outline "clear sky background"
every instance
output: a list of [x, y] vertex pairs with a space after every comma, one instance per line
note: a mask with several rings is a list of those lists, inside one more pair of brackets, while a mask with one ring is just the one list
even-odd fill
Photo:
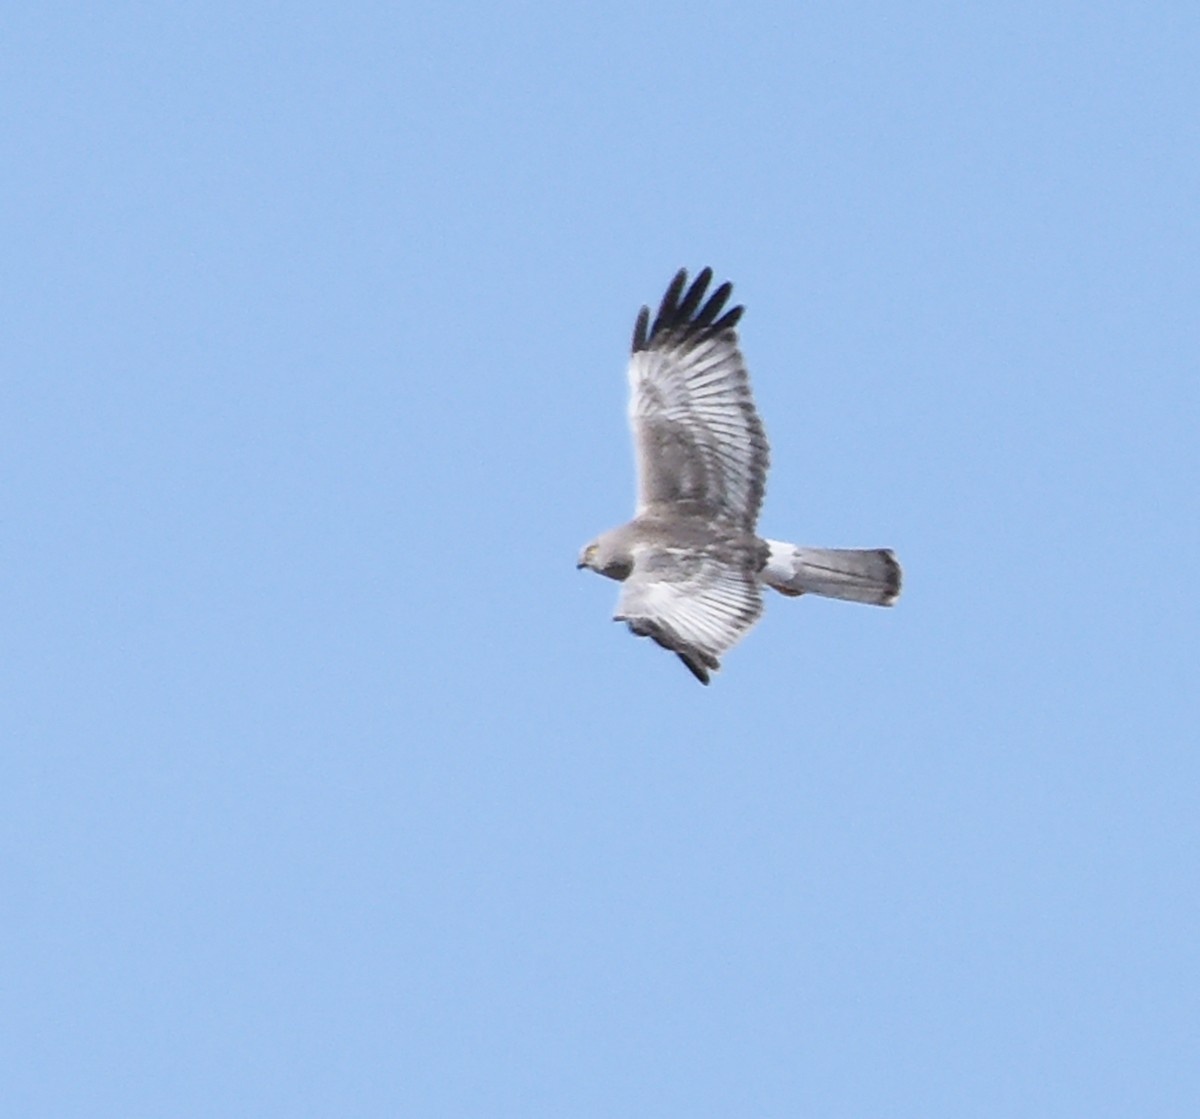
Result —
[[[0, 562], [4, 602], [0, 802], [0, 1113], [13, 1116], [496, 1117], [1189, 1117], [1200, 1114], [1200, 454], [1200, 9], [1185, 3], [550, 4], [11, 4], [2, 22], [3, 330], [0, 334]], [[623, 369], [634, 315], [679, 269], [711, 264], [746, 306], [742, 340], [774, 455], [761, 530], [809, 544], [894, 546], [907, 571], [895, 610], [778, 596], [706, 690], [672, 657], [611, 622], [616, 585], [574, 568], [578, 547], [633, 508]]]

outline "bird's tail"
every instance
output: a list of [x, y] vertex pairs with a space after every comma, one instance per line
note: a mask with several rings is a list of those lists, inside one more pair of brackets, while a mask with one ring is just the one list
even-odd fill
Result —
[[887, 549], [829, 549], [805, 547], [768, 540], [770, 551], [767, 563], [760, 575], [761, 581], [783, 594], [793, 596], [809, 593], [831, 598], [885, 606], [893, 604], [899, 595], [901, 587], [901, 570], [892, 551]]

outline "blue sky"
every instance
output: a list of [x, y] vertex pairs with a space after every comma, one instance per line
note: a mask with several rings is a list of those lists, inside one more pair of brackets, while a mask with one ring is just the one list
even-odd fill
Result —
[[[1079, 1116], [1194, 1116], [1200, 1108], [1200, 850], [1197, 669], [1200, 431], [1200, 15], [1186, 4], [529, 4], [500, 5], [29, 5], [4, 16], [0, 562], [5, 584], [0, 822], [1, 1110], [25, 1116]], [[747, 306], [741, 337], [774, 455], [761, 529], [805, 544], [894, 546], [906, 568], [906, 591], [894, 611], [779, 596], [707, 690], [666, 654], [611, 623], [615, 585], [573, 568], [578, 548], [633, 505], [623, 366], [633, 318], [679, 268], [710, 264]]]

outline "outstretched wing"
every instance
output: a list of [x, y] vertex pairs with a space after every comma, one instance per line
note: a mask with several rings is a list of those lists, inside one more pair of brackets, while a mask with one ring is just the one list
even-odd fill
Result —
[[629, 410], [638, 466], [638, 514], [653, 511], [702, 514], [752, 532], [762, 500], [769, 457], [767, 440], [754, 404], [735, 329], [744, 308], [737, 306], [724, 312], [733, 287], [724, 282], [704, 301], [713, 272], [705, 267], [686, 291], [687, 273], [681, 269], [670, 284], [651, 326], [648, 308], [642, 307], [634, 329], [629, 375], [631, 390]]
[[652, 638], [658, 645], [675, 652], [701, 683], [709, 683], [709, 671], [719, 669], [719, 657], [748, 631], [762, 613], [761, 593], [753, 570], [738, 550], [725, 554], [721, 544], [702, 550], [656, 546], [636, 547], [632, 572], [622, 585], [614, 620], [624, 620], [635, 634]]

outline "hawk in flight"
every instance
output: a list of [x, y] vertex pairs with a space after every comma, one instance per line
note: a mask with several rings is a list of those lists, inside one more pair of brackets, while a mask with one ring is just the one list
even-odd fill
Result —
[[674, 275], [652, 324], [647, 306], [637, 316], [632, 339], [629, 416], [635, 445], [638, 479], [637, 509], [631, 522], [601, 534], [582, 550], [577, 564], [622, 582], [614, 618], [676, 654], [699, 681], [706, 685], [721, 656], [751, 628], [761, 614], [763, 584], [791, 597], [806, 593], [878, 605], [891, 605], [900, 594], [901, 570], [890, 549], [816, 549], [760, 538], [755, 532], [769, 460], [768, 443], [753, 400], [735, 329], [744, 308], [725, 309], [733, 288], [727, 281], [708, 294], [712, 271], [705, 267], [689, 286], [685, 269]]

